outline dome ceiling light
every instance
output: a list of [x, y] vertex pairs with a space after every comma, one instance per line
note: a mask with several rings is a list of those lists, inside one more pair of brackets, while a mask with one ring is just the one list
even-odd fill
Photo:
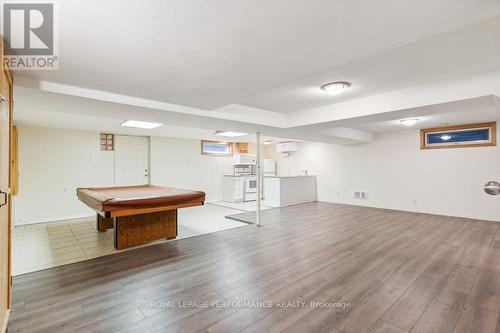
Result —
[[333, 82], [327, 83], [325, 84], [320, 87], [325, 93], [329, 95], [334, 96], [338, 95], [344, 92], [351, 87], [351, 83], [343, 81], [335, 81], [337, 82]]
[[417, 118], [409, 118], [411, 119], [406, 119], [400, 120], [401, 123], [406, 126], [412, 126], [418, 122], [420, 120]]

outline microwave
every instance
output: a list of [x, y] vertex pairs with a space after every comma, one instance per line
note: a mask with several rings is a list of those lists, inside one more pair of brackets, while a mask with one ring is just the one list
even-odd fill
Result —
[[255, 165], [256, 163], [256, 156], [253, 154], [235, 154], [233, 164], [236, 165]]

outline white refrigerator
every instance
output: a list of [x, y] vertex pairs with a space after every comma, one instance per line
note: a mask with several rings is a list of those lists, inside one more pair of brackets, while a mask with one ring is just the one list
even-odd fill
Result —
[[263, 176], [276, 176], [276, 163], [274, 159], [263, 159], [262, 162], [262, 172]]

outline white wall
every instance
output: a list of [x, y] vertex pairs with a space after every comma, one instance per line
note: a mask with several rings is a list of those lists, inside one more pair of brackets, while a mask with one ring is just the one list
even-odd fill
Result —
[[19, 131], [19, 193], [14, 199], [14, 224], [43, 222], [69, 218], [75, 218], [93, 215], [91, 210], [77, 200], [76, 195], [76, 187], [113, 185], [114, 177], [114, 157], [112, 152], [101, 152], [99, 142], [99, 134], [94, 132], [28, 127], [20, 126]]
[[[92, 216], [96, 214], [76, 198], [76, 187], [114, 186], [114, 152], [104, 152], [100, 150], [98, 132], [19, 126], [19, 153], [20, 185], [19, 194], [14, 199], [14, 223], [18, 225]], [[219, 157], [200, 155], [200, 140], [151, 137], [151, 183], [155, 184], [203, 191], [207, 192], [207, 201], [222, 200], [222, 186], [223, 174], [232, 173], [232, 157]], [[252, 144], [249, 149], [255, 150]]]
[[215, 201], [222, 200], [223, 180], [223, 175], [233, 173], [233, 158], [229, 157], [202, 155], [200, 152], [201, 144], [199, 140], [173, 138], [151, 137], [151, 184], [203, 191], [207, 194], [207, 201]]
[[[303, 169], [307, 169], [310, 174], [318, 175], [318, 199], [324, 201], [343, 203], [473, 218], [500, 221], [500, 196], [491, 196], [484, 193], [483, 186], [488, 180], [500, 180], [500, 147], [490, 147], [453, 149], [419, 150], [419, 131], [412, 130], [378, 135], [373, 143], [360, 145], [348, 146], [301, 142], [299, 151], [286, 158], [275, 152], [275, 145], [266, 147], [265, 156], [277, 159], [277, 172], [284, 175], [297, 174]], [[352, 190], [367, 190], [368, 200], [352, 200]]]
[[[489, 180], [500, 180], [500, 147], [430, 150], [423, 151], [419, 149], [419, 131], [406, 131], [378, 135], [374, 143], [352, 146], [346, 146], [301, 142], [299, 151], [285, 158], [275, 152], [275, 145], [265, 146], [263, 156], [277, 159], [278, 174], [298, 174], [303, 168], [318, 176], [318, 200], [475, 218], [500, 221], [500, 196], [490, 196], [483, 193], [482, 186]], [[98, 133], [94, 132], [28, 127], [20, 126], [19, 131], [20, 192], [14, 200], [14, 220], [16, 224], [41, 222], [94, 215], [92, 211], [77, 200], [75, 192], [77, 187], [94, 186], [112, 186], [114, 175], [114, 153], [100, 151]], [[206, 191], [208, 202], [222, 199], [222, 175], [232, 172], [232, 159], [228, 157], [217, 157], [200, 155], [200, 140], [152, 137], [151, 142], [151, 182], [155, 184]], [[356, 200], [351, 198], [351, 190], [367, 190], [368, 200]]]

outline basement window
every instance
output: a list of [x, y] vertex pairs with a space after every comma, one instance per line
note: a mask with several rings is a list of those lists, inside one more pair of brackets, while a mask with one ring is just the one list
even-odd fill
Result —
[[455, 148], [494, 146], [496, 145], [496, 122], [489, 123], [473, 124], [468, 125], [441, 127], [437, 128], [423, 129], [420, 131], [421, 149]]
[[211, 141], [202, 140], [201, 143], [201, 153], [206, 155], [223, 156], [228, 156], [233, 154], [233, 144], [229, 142], [225, 142]]

